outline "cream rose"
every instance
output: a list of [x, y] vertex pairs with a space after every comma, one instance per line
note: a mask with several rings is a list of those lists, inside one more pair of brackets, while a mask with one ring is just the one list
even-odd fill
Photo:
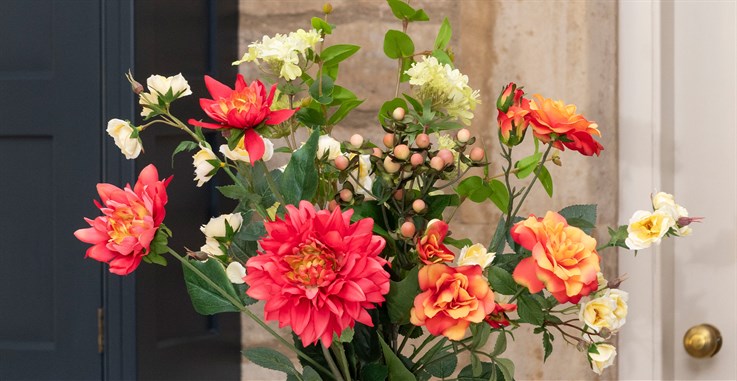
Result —
[[492, 262], [495, 256], [495, 253], [489, 253], [486, 248], [486, 247], [479, 243], [462, 248], [458, 257], [458, 266], [473, 265], [478, 265], [483, 269], [489, 266]]
[[322, 158], [327, 152], [327, 160], [333, 160], [341, 154], [341, 148], [339, 142], [328, 135], [322, 135], [319, 137], [318, 144], [317, 157]]
[[607, 328], [611, 329], [617, 322], [617, 318], [614, 312], [617, 307], [617, 302], [607, 295], [606, 295], [592, 299], [580, 306], [579, 319], [596, 332], [598, 332], [603, 328]]
[[611, 329], [618, 329], [622, 327], [626, 322], [626, 318], [628, 313], [628, 308], [627, 304], [628, 298], [628, 293], [625, 291], [617, 289], [610, 289], [608, 293], [609, 298], [615, 301], [616, 307], [613, 313], [616, 318], [616, 320]]
[[226, 274], [231, 283], [238, 284], [243, 284], [244, 282], [243, 278], [245, 277], [246, 271], [244, 267], [241, 263], [237, 262], [231, 262], [226, 269]]
[[129, 122], [118, 119], [112, 119], [108, 122], [106, 131], [113, 138], [116, 145], [121, 151], [125, 155], [126, 159], [134, 159], [139, 156], [143, 148], [140, 140], [137, 136], [133, 137], [135, 127], [130, 124]]
[[241, 227], [243, 220], [241, 213], [234, 213], [232, 214], [226, 214], [216, 217], [211, 218], [207, 224], [200, 227], [200, 231], [206, 236], [205, 246], [204, 244], [199, 251], [215, 256], [228, 254], [222, 251], [221, 243], [216, 238], [227, 238], [227, 233], [226, 222], [231, 228], [233, 232], [237, 232]]
[[172, 100], [187, 96], [192, 94], [189, 84], [180, 73], [174, 76], [166, 77], [159, 75], [152, 75], [147, 80], [147, 85], [150, 92], [160, 97], [165, 97], [171, 89], [172, 96]]
[[668, 232], [671, 227], [675, 226], [675, 221], [668, 212], [657, 210], [653, 212], [644, 211], [640, 210], [635, 212], [629, 221], [628, 229], [628, 237], [625, 241], [628, 248], [632, 250], [639, 250], [648, 248], [653, 244], [659, 244], [663, 236]]
[[601, 375], [603, 370], [608, 367], [612, 365], [617, 354], [615, 347], [609, 344], [601, 343], [596, 345], [597, 353], [588, 353], [589, 358], [591, 361], [592, 370], [597, 374]]
[[371, 166], [370, 155], [364, 154], [359, 156], [358, 165], [356, 169], [351, 174], [356, 177], [360, 186], [356, 188], [357, 193], [366, 195], [367, 194], [366, 190], [371, 191], [373, 184], [373, 179], [370, 175], [371, 171]]
[[210, 180], [214, 173], [215, 166], [208, 161], [219, 160], [210, 148], [200, 146], [201, 149], [193, 156], [193, 165], [195, 168], [195, 179], [197, 182], [197, 187], [201, 187], [205, 183]]
[[[236, 147], [232, 150], [230, 150], [227, 144], [221, 145], [219, 151], [226, 157], [231, 160], [236, 161], [241, 161], [245, 162], [250, 163], [250, 156], [248, 152], [245, 148], [243, 140], [241, 140]], [[269, 161], [273, 156], [274, 150], [274, 146], [272, 142], [268, 139], [263, 139], [265, 150], [262, 160], [265, 162]]]

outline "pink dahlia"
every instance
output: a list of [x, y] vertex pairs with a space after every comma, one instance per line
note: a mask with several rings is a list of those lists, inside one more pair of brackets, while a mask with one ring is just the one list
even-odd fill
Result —
[[368, 217], [351, 224], [352, 209], [342, 213], [338, 207], [332, 213], [326, 210], [317, 211], [309, 202], [302, 201], [298, 208], [287, 204], [287, 215], [282, 219], [265, 223], [267, 235], [259, 241], [264, 252], [248, 260], [245, 281], [250, 287], [247, 294], [253, 298], [266, 301], [264, 311], [266, 320], [278, 320], [280, 328], [289, 325], [305, 346], [321, 340], [327, 348], [331, 345], [334, 334], [340, 335], [345, 328], [354, 326], [356, 321], [369, 326], [374, 326], [367, 310], [375, 308], [375, 303], [382, 303], [389, 290], [389, 274], [382, 268], [388, 262], [379, 256], [385, 245], [384, 239], [372, 234], [373, 220]]
[[165, 216], [164, 207], [168, 200], [166, 189], [171, 179], [159, 180], [157, 169], [152, 165], [148, 165], [141, 172], [133, 189], [128, 184], [123, 190], [111, 184], [101, 183], [96, 186], [102, 202], [95, 200], [95, 204], [103, 214], [93, 220], [84, 218], [91, 227], [75, 231], [75, 235], [80, 241], [94, 245], [86, 251], [86, 257], [110, 264], [110, 272], [120, 275], [127, 275], [136, 269], [144, 256], [149, 253], [151, 243]]

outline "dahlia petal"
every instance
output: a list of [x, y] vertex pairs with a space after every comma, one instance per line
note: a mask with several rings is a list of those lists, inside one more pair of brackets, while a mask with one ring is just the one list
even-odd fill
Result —
[[515, 282], [528, 288], [531, 293], [537, 293], [543, 289], [544, 285], [537, 277], [536, 269], [537, 267], [533, 258], [529, 257], [522, 260], [516, 267], [513, 273], [513, 278]]
[[338, 296], [348, 301], [354, 302], [358, 302], [365, 301], [366, 297], [362, 289], [357, 285], [353, 282], [350, 281], [345, 283], [343, 287]]
[[[312, 317], [311, 322], [314, 327], [316, 334], [322, 336], [327, 330], [330, 320], [331, 315], [327, 310], [314, 308], [312, 310]], [[306, 315], [303, 319], [307, 320], [308, 318]]]
[[127, 275], [134, 271], [138, 266], [142, 260], [142, 256], [118, 256], [109, 262], [110, 266], [109, 272], [119, 275]]
[[251, 129], [246, 129], [244, 139], [244, 143], [245, 147], [249, 154], [251, 165], [254, 165], [256, 161], [261, 159], [265, 152], [265, 145], [260, 135]]
[[[209, 76], [205, 75], [204, 80], [206, 87], [214, 100], [229, 98], [233, 91], [231, 88]], [[237, 75], [242, 78], [241, 74]]]
[[357, 321], [369, 327], [374, 327], [373, 322], [370, 315], [365, 309], [361, 309], [360, 313], [356, 320]]
[[93, 227], [89, 227], [91, 228], [79, 229], [74, 232], [75, 237], [81, 241], [85, 243], [94, 244], [107, 241], [109, 238], [108, 234], [104, 231], [97, 230]]
[[268, 125], [276, 125], [282, 123], [287, 120], [295, 114], [298, 109], [283, 109], [281, 110], [271, 111], [267, 117], [265, 123]]
[[116, 257], [115, 253], [107, 248], [104, 243], [100, 243], [87, 249], [85, 257], [89, 257], [98, 261], [107, 263]]
[[189, 124], [209, 129], [218, 129], [227, 128], [230, 127], [222, 124], [220, 124], [203, 122], [195, 120], [190, 118], [188, 121]]
[[155, 183], [159, 181], [157, 168], [153, 164], [149, 164], [141, 171], [139, 175], [136, 183], [134, 189], [135, 194], [140, 196], [143, 191], [145, 186]]
[[201, 109], [205, 112], [207, 116], [221, 123], [227, 122], [227, 119], [224, 114], [219, 102], [212, 100], [213, 99], [200, 98], [199, 102]]

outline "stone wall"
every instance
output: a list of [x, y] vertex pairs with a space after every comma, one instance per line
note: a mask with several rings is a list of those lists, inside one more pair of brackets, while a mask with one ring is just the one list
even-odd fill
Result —
[[[498, 157], [495, 101], [502, 86], [511, 81], [523, 85], [528, 93], [538, 93], [575, 104], [584, 115], [598, 122], [603, 138], [599, 140], [605, 148], [600, 157], [587, 158], [568, 150], [561, 155], [563, 166], [549, 168], [554, 180], [555, 194], [551, 200], [538, 185], [532, 192], [521, 214], [540, 214], [572, 204], [599, 203], [598, 226], [614, 226], [617, 222], [617, 150], [616, 141], [617, 5], [615, 1], [557, 1], [427, 0], [411, 2], [413, 6], [425, 9], [432, 21], [411, 24], [408, 31], [420, 51], [431, 47], [443, 17], [448, 17], [453, 27], [452, 47], [455, 53], [457, 67], [470, 78], [470, 86], [481, 91], [482, 105], [477, 109], [471, 129], [491, 153], [493, 159]], [[351, 43], [363, 47], [356, 55], [342, 64], [339, 82], [367, 100], [334, 130], [335, 137], [345, 140], [356, 131], [379, 143], [382, 133], [375, 120], [378, 107], [394, 95], [396, 62], [385, 57], [382, 48], [384, 32], [389, 28], [401, 29], [384, 0], [333, 0], [334, 11], [329, 21], [337, 25], [334, 35], [328, 36], [326, 44]], [[524, 329], [515, 331], [516, 342], [510, 344], [506, 356], [515, 360], [517, 379], [598, 379], [588, 366], [586, 356], [557, 337], [553, 354], [543, 367], [541, 338]], [[240, 51], [244, 52], [248, 44], [262, 37], [309, 27], [309, 18], [321, 15], [322, 0], [240, 0]], [[454, 231], [461, 231], [472, 240], [485, 243], [490, 240], [499, 212], [490, 204], [482, 205], [466, 203], [456, 215], [451, 226]], [[278, 346], [254, 324], [244, 320], [244, 346]], [[243, 380], [263, 380], [280, 379], [279, 374], [265, 372], [245, 362]], [[617, 274], [615, 253], [605, 251], [602, 256], [605, 273], [609, 279]], [[617, 379], [616, 366], [606, 370], [601, 379]], [[245, 64], [240, 70], [251, 78], [258, 74]], [[606, 231], [601, 231], [601, 239], [607, 239]], [[493, 172], [502, 172], [498, 163]]]

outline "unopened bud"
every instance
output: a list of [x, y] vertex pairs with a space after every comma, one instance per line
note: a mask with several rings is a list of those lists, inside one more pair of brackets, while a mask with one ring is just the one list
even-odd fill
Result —
[[339, 192], [339, 196], [342, 201], [347, 203], [352, 201], [353, 199], [353, 192], [349, 189], [343, 189]]
[[397, 172], [400, 170], [401, 166], [400, 164], [393, 161], [391, 157], [387, 156], [384, 160], [384, 168], [387, 172], [392, 174]]
[[484, 150], [478, 147], [474, 147], [471, 151], [469, 157], [470, 155], [471, 160], [475, 162], [479, 162], [483, 160], [485, 155]]
[[144, 90], [144, 89], [143, 85], [142, 85], [134, 79], [132, 74], [130, 70], [125, 75], [127, 79], [130, 83], [132, 91], [137, 95], [141, 94]]
[[383, 143], [387, 148], [391, 148], [394, 147], [395, 143], [395, 135], [391, 133], [386, 133], [388, 134], [385, 134], [383, 139]]
[[187, 255], [197, 260], [202, 261], [208, 259], [208, 254], [202, 251], [187, 251]]
[[471, 134], [469, 130], [464, 128], [464, 129], [459, 130], [457, 133], [457, 140], [461, 143], [466, 143], [470, 140], [471, 136]]
[[412, 166], [415, 167], [419, 166], [420, 165], [424, 162], [424, 159], [422, 155], [418, 153], [415, 153], [411, 156], [410, 161]]
[[612, 333], [610, 329], [606, 327], [602, 327], [598, 333], [601, 338], [605, 340], [609, 338], [609, 336], [610, 338]]
[[705, 218], [703, 217], [679, 217], [677, 221], [677, 225], [681, 227], [684, 227], [689, 225], [694, 222], [701, 222]]
[[562, 162], [558, 151], [555, 151], [553, 154], [552, 159], [551, 159], [554, 164], [558, 166], [562, 166]]
[[437, 171], [442, 171], [446, 164], [444, 160], [440, 157], [438, 156], [434, 156], [430, 161], [430, 167], [436, 170]]
[[309, 106], [312, 102], [312, 98], [310, 97], [306, 97], [301, 100], [300, 105], [303, 108], [305, 108]]
[[394, 149], [394, 156], [398, 159], [402, 160], [406, 160], [409, 158], [410, 152], [409, 148], [408, 146], [404, 144], [399, 144], [401, 145], [397, 145]]
[[416, 231], [416, 228], [413, 222], [409, 221], [407, 221], [402, 224], [400, 231], [401, 233], [404, 237], [409, 238], [413, 237]]
[[327, 15], [332, 13], [333, 9], [333, 8], [332, 4], [328, 2], [329, 3], [325, 3], [322, 8], [323, 13]]
[[404, 119], [406, 113], [405, 109], [401, 107], [398, 107], [393, 110], [392, 116], [395, 121], [400, 121]]
[[346, 157], [341, 155], [335, 158], [334, 163], [335, 167], [339, 170], [344, 170], [348, 167], [349, 163], [349, 161]]
[[360, 134], [355, 134], [350, 137], [350, 144], [355, 148], [359, 148], [363, 145], [364, 139]]
[[590, 344], [587, 341], [579, 339], [577, 344], [576, 346], [577, 350], [581, 352], [585, 352], [587, 351]]
[[415, 143], [418, 148], [424, 149], [430, 146], [430, 139], [428, 135], [424, 133], [423, 133], [416, 135]]
[[413, 210], [417, 213], [421, 213], [426, 208], [426, 204], [423, 200], [419, 199], [418, 199], [414, 201], [412, 205]]

